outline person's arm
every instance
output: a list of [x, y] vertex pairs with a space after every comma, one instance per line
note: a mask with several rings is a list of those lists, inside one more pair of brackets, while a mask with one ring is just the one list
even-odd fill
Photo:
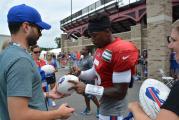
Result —
[[173, 120], [179, 120], [179, 117], [173, 112], [165, 109], [161, 109], [161, 110], [158, 115], [156, 120], [170, 120], [168, 119]]
[[120, 100], [124, 98], [126, 96], [130, 81], [131, 81], [131, 70], [126, 70], [128, 71], [118, 72], [113, 72], [112, 79], [113, 87], [107, 88], [104, 89], [104, 91], [103, 96], [112, 97]]
[[109, 88], [103, 88], [101, 85], [100, 87], [95, 85], [91, 85], [87, 84], [87, 85], [81, 82], [69, 81], [70, 82], [74, 84], [75, 85], [71, 88], [69, 89], [74, 89], [78, 92], [77, 93], [81, 94], [86, 93], [95, 95], [99, 95], [103, 96], [112, 97], [116, 99], [120, 99], [119, 100], [123, 99], [126, 95], [128, 88], [129, 83], [131, 79], [131, 70], [127, 70], [127, 71], [117, 73], [113, 73], [113, 87]]
[[66, 105], [68, 104], [62, 104], [57, 110], [49, 111], [43, 111], [32, 109], [28, 107], [28, 98], [24, 97], [8, 97], [8, 109], [10, 117], [11, 120], [48, 120], [61, 119], [65, 119], [71, 116], [71, 113], [75, 110], [72, 108], [70, 108]]
[[79, 77], [80, 79], [87, 80], [93, 80], [97, 77], [95, 71], [94, 66], [90, 69], [85, 71], [81, 71], [80, 68], [76, 67], [72, 67], [69, 74], [72, 74]]
[[91, 69], [85, 71], [81, 71], [80, 75], [79, 76], [80, 79], [87, 80], [95, 80], [96, 76], [97, 77], [94, 69], [94, 65]]
[[48, 98], [57, 99], [63, 98], [70, 95], [71, 94], [63, 94], [58, 92], [57, 89], [57, 83], [52, 90], [48, 92], [44, 92], [44, 97]]
[[[133, 114], [135, 120], [151, 120], [145, 113], [140, 106], [138, 102], [134, 102], [130, 103], [128, 107], [129, 108], [129, 112], [130, 110]], [[161, 109], [161, 111], [159, 112], [156, 120], [179, 120], [179, 118], [175, 113], [165, 109]]]
[[131, 102], [133, 103], [129, 103], [128, 108], [130, 112], [132, 112], [133, 115], [135, 120], [151, 120], [145, 113], [140, 106], [138, 102]]
[[101, 86], [94, 85], [88, 84], [87, 85], [82, 82], [78, 82], [71, 80], [69, 82], [74, 84], [75, 85], [68, 90], [74, 89], [78, 92], [76, 93], [82, 94], [86, 93], [88, 94], [97, 95], [104, 96], [113, 97], [113, 98], [121, 100], [122, 99], [126, 96], [127, 91], [128, 87], [128, 84], [127, 83], [115, 84], [114, 83], [114, 87], [110, 88], [104, 88]]
[[120, 83], [118, 84], [113, 84], [113, 87], [111, 88], [104, 88], [104, 91], [103, 96], [109, 97], [121, 100], [122, 99], [126, 96], [128, 88], [128, 85], [130, 84], [126, 83]]

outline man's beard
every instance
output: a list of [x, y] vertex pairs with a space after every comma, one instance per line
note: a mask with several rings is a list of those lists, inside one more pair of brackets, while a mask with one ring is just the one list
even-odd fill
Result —
[[27, 38], [27, 42], [28, 46], [32, 46], [37, 44], [37, 40], [40, 38], [32, 35], [29, 35]]

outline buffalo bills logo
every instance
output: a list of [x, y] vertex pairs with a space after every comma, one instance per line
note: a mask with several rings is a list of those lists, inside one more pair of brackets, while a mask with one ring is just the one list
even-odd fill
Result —
[[159, 95], [160, 93], [161, 92], [157, 89], [153, 87], [150, 87], [146, 88], [146, 93], [145, 93], [148, 98], [156, 103], [158, 103], [156, 104], [160, 107], [165, 101], [161, 99]]
[[59, 84], [60, 84], [66, 79], [64, 77], [60, 79], [58, 83]]

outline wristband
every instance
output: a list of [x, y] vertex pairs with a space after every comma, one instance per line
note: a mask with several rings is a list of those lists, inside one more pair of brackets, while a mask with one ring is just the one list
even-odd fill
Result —
[[85, 89], [85, 93], [89, 94], [102, 96], [103, 95], [104, 89], [102, 86], [98, 86], [89, 84], [87, 84]]

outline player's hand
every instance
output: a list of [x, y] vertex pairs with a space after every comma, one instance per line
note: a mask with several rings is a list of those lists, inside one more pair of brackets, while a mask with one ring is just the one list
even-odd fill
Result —
[[132, 111], [141, 110], [143, 109], [141, 108], [139, 103], [136, 101], [134, 102], [132, 102], [128, 104], [128, 107], [129, 111], [134, 112]]
[[56, 111], [57, 119], [66, 119], [70, 117], [75, 110], [75, 109], [68, 106], [68, 104], [63, 104], [56, 110], [54, 111]]
[[82, 94], [85, 92], [86, 84], [85, 84], [82, 82], [78, 82], [71, 80], [67, 81], [75, 85], [72, 86], [74, 87], [69, 88], [69, 90], [73, 90], [72, 89], [76, 90], [77, 93]]
[[80, 68], [79, 68], [75, 66], [74, 66], [70, 69], [69, 74], [71, 74], [77, 76], [79, 76], [81, 72]]
[[65, 96], [70, 96], [70, 94], [63, 94], [57, 91], [57, 83], [54, 88], [49, 92], [49, 97], [53, 99], [57, 99], [67, 97]]

